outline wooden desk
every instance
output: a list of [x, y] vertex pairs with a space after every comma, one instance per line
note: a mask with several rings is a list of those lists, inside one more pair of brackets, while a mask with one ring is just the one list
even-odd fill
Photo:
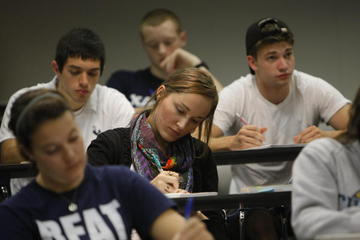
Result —
[[275, 147], [260, 149], [250, 149], [246, 150], [234, 151], [214, 152], [213, 154], [214, 158], [218, 165], [232, 165], [237, 164], [256, 163], [271, 162], [294, 161], [297, 156], [300, 152], [304, 146], [291, 146], [289, 147]]

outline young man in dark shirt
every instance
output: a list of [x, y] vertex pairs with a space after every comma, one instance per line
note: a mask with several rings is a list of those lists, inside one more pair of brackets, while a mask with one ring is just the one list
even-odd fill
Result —
[[[146, 14], [142, 19], [139, 27], [140, 35], [143, 47], [150, 61], [150, 66], [145, 69], [134, 71], [121, 70], [114, 72], [108, 81], [107, 86], [114, 88], [125, 94], [133, 106], [139, 111], [145, 106], [153, 93], [169, 75], [176, 70], [188, 67], [195, 67], [207, 69], [207, 65], [197, 56], [184, 49], [187, 42], [187, 33], [183, 29], [179, 18], [172, 12], [166, 9], [154, 9]], [[219, 92], [222, 88], [222, 86], [215, 78], [215, 84]]]

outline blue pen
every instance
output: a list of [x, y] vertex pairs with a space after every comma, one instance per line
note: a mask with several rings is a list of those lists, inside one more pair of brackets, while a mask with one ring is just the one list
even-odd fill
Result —
[[187, 220], [191, 215], [191, 214], [193, 206], [193, 201], [194, 201], [192, 197], [189, 197], [186, 203], [184, 211], [184, 216]]

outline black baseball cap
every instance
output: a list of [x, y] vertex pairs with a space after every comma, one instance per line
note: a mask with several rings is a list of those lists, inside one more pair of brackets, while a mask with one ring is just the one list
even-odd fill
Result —
[[248, 27], [246, 34], [246, 54], [249, 55], [251, 50], [256, 44], [259, 41], [272, 36], [287, 35], [292, 39], [293, 35], [291, 31], [287, 25], [285, 23], [278, 19], [274, 18], [263, 18], [254, 23]]

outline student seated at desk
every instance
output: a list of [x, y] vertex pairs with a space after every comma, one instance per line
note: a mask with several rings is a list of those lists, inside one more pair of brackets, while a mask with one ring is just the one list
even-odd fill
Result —
[[[213, 151], [228, 151], [246, 149], [267, 144], [280, 144], [307, 143], [317, 138], [337, 136], [346, 128], [350, 103], [341, 93], [323, 79], [295, 70], [294, 39], [294, 34], [286, 23], [276, 18], [263, 18], [251, 24], [248, 28], [245, 35], [247, 61], [250, 73], [224, 88], [219, 95], [219, 103], [214, 115], [214, 125], [211, 133], [213, 137], [210, 141], [210, 146]], [[241, 164], [231, 166], [232, 176], [230, 187], [230, 194], [239, 193], [241, 188], [251, 186], [264, 185], [287, 184], [291, 176], [292, 161], [285, 162]], [[321, 130], [317, 126], [322, 120], [335, 129], [330, 131]]]
[[[74, 28], [64, 34], [59, 40], [56, 46], [55, 56], [51, 65], [56, 76], [49, 83], [40, 83], [31, 87], [19, 90], [11, 96], [6, 108], [0, 129], [1, 163], [20, 163], [24, 160], [18, 149], [14, 136], [8, 127], [10, 115], [10, 110], [14, 101], [18, 96], [27, 91], [41, 88], [56, 89], [66, 96], [82, 134], [85, 149], [90, 143], [100, 132], [117, 127], [123, 127], [128, 125], [134, 113], [134, 109], [124, 95], [113, 89], [98, 84], [105, 65], [105, 47], [103, 42], [99, 36], [90, 29], [82, 28]], [[30, 179], [11, 179], [11, 193], [14, 194], [19, 191], [22, 187], [29, 183]]]
[[[187, 32], [185, 31], [180, 19], [175, 13], [170, 10], [161, 8], [157, 8], [146, 13], [141, 20], [138, 28], [141, 42], [144, 50], [149, 59], [150, 66], [145, 69], [135, 71], [121, 70], [114, 72], [108, 80], [106, 85], [116, 89], [126, 96], [138, 113], [142, 111], [157, 88], [168, 78], [170, 74], [177, 70], [189, 67], [198, 67], [207, 72], [208, 68], [204, 61], [185, 48], [187, 44], [188, 38]], [[219, 91], [223, 88], [222, 84], [213, 77], [214, 83]]]
[[[119, 164], [131, 167], [139, 174], [147, 179], [163, 193], [184, 192], [218, 192], [218, 178], [216, 166], [212, 153], [206, 144], [194, 138], [190, 135], [198, 126], [200, 133], [205, 130], [204, 136], [209, 137], [212, 121], [218, 98], [217, 91], [211, 76], [205, 71], [195, 68], [187, 68], [173, 73], [157, 90], [153, 98], [156, 104], [149, 110], [143, 112], [134, 118], [129, 128], [119, 128], [107, 131], [99, 135], [88, 147], [88, 155], [89, 163], [94, 165]], [[224, 225], [222, 216], [220, 211], [203, 213], [210, 219], [205, 221], [214, 235], [220, 234], [224, 238], [223, 231]]]
[[37, 89], [23, 94], [15, 101], [11, 111], [11, 117], [9, 125], [15, 136], [24, 157], [37, 165], [39, 172], [34, 180], [17, 194], [0, 204], [0, 233], [1, 239], [110, 239], [128, 239], [132, 229], [136, 229], [143, 239], [213, 239], [203, 223], [194, 217], [187, 221], [172, 209], [174, 203], [168, 200], [164, 195], [142, 178], [123, 167], [110, 166], [95, 168], [86, 164], [86, 156], [80, 131], [75, 122], [74, 114], [62, 95], [54, 90]]
[[[299, 71], [295, 69], [294, 34], [286, 23], [276, 18], [263, 18], [249, 25], [245, 35], [247, 61], [250, 73], [224, 88], [219, 94], [219, 103], [214, 116], [214, 123], [210, 145], [213, 151], [228, 151], [251, 148], [265, 144], [278, 144], [307, 143], [317, 138], [336, 135], [345, 128], [348, 120], [349, 101], [337, 90], [324, 80]], [[292, 161], [286, 162], [274, 162], [231, 165], [232, 176], [230, 187], [230, 194], [239, 193], [241, 188], [251, 186], [264, 185], [287, 184], [291, 177]], [[339, 131], [323, 131], [316, 126], [323, 121]], [[270, 224], [264, 223], [259, 225], [259, 229]], [[270, 233], [263, 234], [269, 239]], [[265, 217], [258, 217], [259, 221]]]
[[323, 234], [346, 233], [360, 233], [360, 88], [350, 110], [350, 121], [348, 125], [347, 131], [335, 139], [326, 138], [317, 140], [310, 143], [305, 147], [296, 159], [293, 170], [292, 216], [292, 224], [297, 237], [300, 239], [312, 239], [317, 235]]

